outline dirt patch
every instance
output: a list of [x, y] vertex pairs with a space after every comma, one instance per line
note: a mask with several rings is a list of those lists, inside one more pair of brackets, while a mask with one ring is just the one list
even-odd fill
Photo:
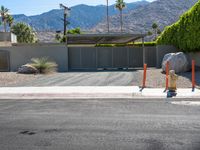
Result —
[[18, 74], [14, 72], [0, 72], [0, 87], [9, 86], [14, 86], [20, 83], [34, 80], [35, 79], [41, 75], [30, 75]]

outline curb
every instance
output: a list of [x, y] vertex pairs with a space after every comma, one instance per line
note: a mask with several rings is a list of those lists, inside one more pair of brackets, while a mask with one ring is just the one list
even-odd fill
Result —
[[0, 88], [0, 99], [32, 99], [174, 99], [172, 100], [179, 99], [199, 99], [200, 101], [200, 90], [196, 88], [195, 92], [192, 92], [191, 89], [178, 89], [176, 97], [172, 97], [168, 98], [167, 96], [167, 92], [163, 92], [163, 89], [152, 89], [148, 88], [144, 89], [141, 92], [139, 87], [135, 87], [129, 86], [130, 87], [123, 86], [121, 87], [18, 87]]
[[94, 94], [88, 93], [70, 93], [72, 94], [61, 93], [57, 94], [47, 93], [27, 94], [27, 93], [25, 94], [0, 94], [0, 100], [7, 99], [17, 100], [20, 99], [35, 100], [44, 99], [67, 99], [65, 100], [72, 99], [161, 99], [172, 100], [191, 99], [197, 101], [195, 100], [199, 100], [200, 102], [200, 96], [183, 96], [169, 97], [169, 98], [166, 96], [154, 96], [142, 95], [142, 93], [132, 93], [128, 94], [124, 93], [117, 93], [119, 94], [113, 93], [92, 93]]

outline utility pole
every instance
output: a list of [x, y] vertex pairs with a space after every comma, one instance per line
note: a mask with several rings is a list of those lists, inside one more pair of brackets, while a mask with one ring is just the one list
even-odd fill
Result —
[[[68, 7], [62, 4], [60, 4], [60, 8], [63, 9], [64, 9], [64, 33], [63, 34], [65, 38], [64, 39], [66, 38], [67, 22], [66, 18], [67, 20], [67, 15], [68, 13], [71, 9]], [[64, 42], [65, 42], [65, 41], [64, 40]]]
[[108, 0], [107, 1], [107, 29], [109, 34], [110, 30], [109, 27], [110, 29], [109, 24], [109, 4]]

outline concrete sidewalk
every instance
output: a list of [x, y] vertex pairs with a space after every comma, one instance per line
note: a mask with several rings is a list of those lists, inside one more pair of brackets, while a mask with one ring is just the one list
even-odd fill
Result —
[[[58, 86], [60, 87], [10, 87], [0, 88], [0, 99], [106, 99], [110, 98], [119, 99], [124, 99], [129, 98], [127, 99], [136, 98], [167, 98], [167, 92], [164, 91], [164, 89], [146, 88], [142, 90], [139, 87], [135, 86], [72, 86], [64, 87]], [[178, 89], [176, 98], [199, 98], [200, 100], [200, 90], [196, 89], [193, 93], [191, 89]]]

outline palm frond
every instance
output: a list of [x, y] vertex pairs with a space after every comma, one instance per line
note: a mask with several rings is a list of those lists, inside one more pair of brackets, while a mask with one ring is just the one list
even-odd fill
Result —
[[40, 58], [32, 58], [31, 61], [33, 63], [29, 64], [31, 65], [39, 70], [40, 73], [48, 73], [55, 72], [57, 70], [57, 66], [58, 66], [55, 62], [49, 61], [48, 57], [44, 57]]

